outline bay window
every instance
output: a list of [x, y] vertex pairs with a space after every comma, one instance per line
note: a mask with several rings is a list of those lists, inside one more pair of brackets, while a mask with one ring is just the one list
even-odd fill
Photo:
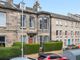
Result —
[[40, 21], [40, 29], [48, 29], [48, 18], [44, 17], [41, 17], [39, 21]]

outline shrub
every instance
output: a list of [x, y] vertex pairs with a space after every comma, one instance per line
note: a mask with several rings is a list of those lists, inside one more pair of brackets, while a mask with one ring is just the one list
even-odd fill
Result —
[[[19, 42], [16, 42], [15, 44], [14, 42], [12, 46], [19, 47], [21, 48], [22, 45], [21, 44], [23, 43]], [[22, 44], [26, 45], [25, 43]]]
[[17, 47], [1, 47], [0, 50], [0, 60], [9, 60], [11, 58], [15, 57], [20, 56], [21, 52], [19, 48]]
[[[61, 50], [62, 48], [62, 42], [47, 42], [49, 43], [44, 43], [43, 48], [44, 46], [44, 51], [47, 52], [48, 51]], [[38, 44], [25, 44], [24, 42], [24, 54], [29, 54], [38, 53], [39, 51], [39, 49], [40, 45]], [[21, 43], [19, 42], [17, 42], [12, 45], [14, 46], [22, 48], [21, 47]]]

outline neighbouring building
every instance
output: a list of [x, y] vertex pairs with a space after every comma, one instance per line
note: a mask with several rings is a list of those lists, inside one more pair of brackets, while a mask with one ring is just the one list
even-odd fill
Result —
[[[23, 41], [26, 43], [32, 44], [33, 43], [40, 43], [40, 41], [42, 41], [46, 42], [58, 40], [61, 41], [59, 40], [63, 41], [63, 43], [64, 45], [62, 46], [67, 47], [65, 46], [73, 44], [78, 45], [80, 42], [80, 21], [79, 17], [80, 19], [79, 14], [77, 18], [76, 16], [78, 15], [70, 14], [67, 16], [62, 15], [49, 12], [43, 11], [39, 11], [41, 7], [40, 6], [39, 1], [37, 0], [33, 6], [33, 8], [27, 7], [25, 7], [23, 13], [25, 14], [22, 16], [22, 11], [21, 4], [15, 4], [14, 5], [13, 0], [4, 0], [6, 1], [0, 0], [0, 45], [3, 45], [7, 47], [7, 46], [11, 46], [14, 42], [21, 42], [22, 38], [22, 27], [23, 29]], [[23, 16], [23, 26], [22, 23], [22, 18]]]
[[[52, 14], [51, 23], [51, 40], [58, 40], [63, 41], [63, 46], [66, 47], [69, 45], [73, 45], [72, 44], [76, 45], [80, 44], [80, 20], [78, 16], [75, 20], [74, 16], [75, 17], [77, 17], [72, 15], [74, 14], [70, 14], [67, 16], [65, 16], [57, 14]], [[72, 16], [73, 16], [73, 17], [72, 17]]]

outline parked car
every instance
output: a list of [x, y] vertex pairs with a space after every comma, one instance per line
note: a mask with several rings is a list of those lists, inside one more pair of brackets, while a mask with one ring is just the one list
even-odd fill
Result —
[[33, 58], [27, 57], [18, 57], [10, 59], [11, 60], [38, 60]]
[[68, 60], [67, 57], [65, 57], [61, 55], [53, 53], [44, 53], [46, 54], [41, 54], [38, 58], [38, 60]]

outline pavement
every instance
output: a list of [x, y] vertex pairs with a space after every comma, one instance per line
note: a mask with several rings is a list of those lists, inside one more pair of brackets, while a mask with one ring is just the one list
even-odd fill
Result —
[[[25, 55], [25, 57], [37, 58], [38, 57], [38, 53], [35, 54]], [[58, 54], [62, 53], [62, 50], [57, 50], [59, 51], [55, 51], [45, 52], [43, 53], [54, 53]]]

